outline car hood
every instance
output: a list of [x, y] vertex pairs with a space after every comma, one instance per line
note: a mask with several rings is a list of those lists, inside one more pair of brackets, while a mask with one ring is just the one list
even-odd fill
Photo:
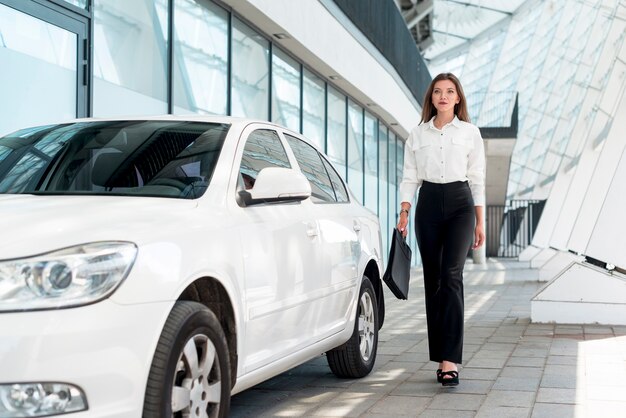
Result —
[[109, 240], [134, 242], [140, 244], [157, 236], [165, 234], [171, 228], [180, 230], [186, 224], [197, 205], [197, 201], [181, 199], [141, 197], [99, 196], [80, 196], [0, 195], [0, 260], [25, 257], [84, 243]]

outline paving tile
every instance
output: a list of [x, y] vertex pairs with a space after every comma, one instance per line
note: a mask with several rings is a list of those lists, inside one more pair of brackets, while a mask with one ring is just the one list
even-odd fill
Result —
[[562, 388], [577, 389], [577, 380], [570, 377], [571, 376], [549, 375], [544, 375], [540, 383], [540, 387], [544, 388]]
[[491, 390], [486, 399], [483, 405], [493, 406], [514, 407], [518, 407], [529, 408], [533, 406], [535, 396], [535, 392], [527, 391], [492, 390]]
[[557, 388], [545, 388], [541, 387], [537, 394], [536, 402], [549, 403], [576, 404], [578, 400], [579, 403], [584, 400], [582, 394], [577, 394], [577, 389]]
[[487, 396], [481, 395], [448, 393], [440, 393], [435, 396], [429, 407], [433, 409], [452, 410], [462, 411], [465, 410], [474, 411], [478, 410], [480, 406], [486, 397]]
[[564, 365], [546, 365], [544, 369], [544, 374], [548, 375], [553, 374], [563, 376], [568, 376], [574, 378], [581, 373], [582, 367], [580, 368], [576, 366]]
[[550, 355], [547, 360], [547, 364], [550, 365], [562, 365], [573, 366], [577, 365], [580, 360], [578, 356], [572, 356]]
[[416, 416], [425, 409], [430, 402], [430, 398], [417, 397], [395, 396], [388, 396], [380, 400], [369, 409], [368, 413], [389, 414], [393, 416], [404, 415]]
[[475, 359], [479, 359], [502, 358], [506, 358], [510, 357], [511, 353], [510, 351], [503, 351], [491, 350], [481, 349], [474, 354], [473, 358]]
[[527, 348], [518, 346], [513, 352], [511, 356], [520, 357], [535, 357], [544, 358], [548, 356], [548, 349], [544, 348]]
[[535, 391], [539, 388], [540, 378], [538, 377], [499, 377], [493, 385], [493, 389], [501, 390], [522, 391]]
[[503, 368], [500, 374], [500, 377], [526, 378], [531, 378], [540, 379], [543, 373], [543, 369], [536, 367], [526, 367], [508, 366]]
[[477, 368], [469, 367], [463, 367], [460, 372], [461, 378], [465, 379], [480, 380], [484, 380], [495, 381], [501, 371], [498, 369]]
[[[536, 403], [531, 414], [531, 418], [571, 418], [583, 416], [581, 415], [584, 410], [583, 406], [561, 404], [541, 403]], [[577, 410], [579, 411], [577, 414]]]
[[507, 358], [487, 358], [485, 359], [474, 359], [470, 360], [467, 364], [468, 367], [487, 368], [492, 368], [499, 369], [503, 367], [507, 362]]
[[527, 418], [530, 414], [531, 408], [509, 407], [497, 406], [493, 407], [489, 406], [484, 406], [480, 408], [475, 417], [478, 418]]
[[422, 381], [408, 381], [404, 382], [397, 386], [394, 390], [390, 392], [390, 395], [399, 396], [421, 396], [432, 397], [442, 392], [443, 387], [434, 380], [426, 382]]
[[507, 362], [505, 366], [526, 367], [543, 367], [545, 363], [545, 359], [542, 357], [510, 357]]
[[450, 410], [432, 409], [428, 408], [422, 412], [419, 416], [419, 418], [471, 418], [475, 417], [475, 411], [456, 411]]
[[487, 380], [473, 380], [465, 378], [463, 374], [460, 378], [460, 384], [455, 387], [446, 390], [452, 390], [456, 393], [475, 394], [488, 394], [494, 382]]
[[380, 394], [349, 392], [343, 392], [311, 413], [312, 416], [320, 416], [329, 417], [333, 416], [348, 417], [357, 417], [364, 413], [379, 400], [384, 396]]

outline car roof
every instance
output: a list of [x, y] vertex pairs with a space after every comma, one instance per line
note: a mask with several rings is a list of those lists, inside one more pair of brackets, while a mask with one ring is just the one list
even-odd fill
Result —
[[66, 121], [66, 123], [85, 122], [127, 121], [140, 120], [176, 121], [189, 121], [196, 122], [219, 123], [234, 125], [242, 127], [252, 123], [259, 123], [290, 131], [292, 130], [274, 123], [258, 119], [229, 116], [204, 115], [190, 114], [187, 115], [174, 115], [130, 116], [102, 117], [104, 118], [97, 117], [81, 118]]

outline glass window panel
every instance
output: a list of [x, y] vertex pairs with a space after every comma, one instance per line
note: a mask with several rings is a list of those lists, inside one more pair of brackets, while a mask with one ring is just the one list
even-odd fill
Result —
[[377, 120], [370, 114], [365, 111], [364, 134], [365, 180], [365, 193], [364, 200], [365, 206], [375, 213], [378, 213], [378, 151], [377, 136], [378, 132], [377, 125]]
[[209, 2], [198, 2], [194, 0], [175, 0], [174, 49], [174, 114], [194, 113], [227, 115], [228, 39], [228, 13], [223, 9]]
[[333, 185], [337, 201], [341, 203], [344, 202], [349, 202], [348, 192], [342, 180], [337, 172], [334, 168], [326, 159], [322, 157], [322, 160]]
[[318, 153], [313, 147], [298, 138], [285, 134], [286, 139], [294, 154], [302, 172], [308, 178], [311, 188], [311, 196], [312, 202], [336, 202], [335, 194], [329, 177]]
[[232, 89], [231, 96], [233, 116], [247, 117], [268, 120], [269, 116], [269, 43], [266, 39], [239, 20], [234, 18], [232, 32]]
[[130, 123], [125, 121], [95, 122], [55, 125], [40, 133], [36, 131], [29, 134], [23, 131], [0, 140], [0, 146], [8, 143], [19, 160], [12, 156], [0, 161], [0, 185], [0, 193], [101, 194], [154, 196], [190, 199], [200, 197], [207, 188], [229, 126], [196, 122], [140, 121]]
[[0, 91], [3, 98], [0, 102], [0, 136], [25, 126], [49, 123], [76, 117], [77, 73], [77, 35], [6, 6], [0, 4], [0, 67], [2, 75], [0, 79]]
[[87, 0], [64, 0], [67, 2], [74, 5], [84, 9], [88, 8], [87, 7]]
[[330, 86], [328, 86], [327, 106], [328, 110], [327, 131], [328, 131], [327, 144], [327, 154], [332, 163], [336, 166], [340, 175], [345, 179], [346, 177], [346, 97]]
[[296, 132], [300, 132], [300, 64], [279, 49], [275, 47], [272, 60], [272, 121], [278, 124], [286, 127]]
[[250, 189], [253, 187], [259, 172], [264, 168], [269, 167], [276, 167], [291, 168], [286, 152], [276, 132], [272, 130], [264, 130], [260, 129], [253, 132], [249, 135], [244, 148], [240, 170], [241, 180], [245, 189]]
[[401, 138], [396, 136], [395, 146], [396, 148], [396, 153], [395, 178], [396, 178], [395, 183], [396, 187], [395, 188], [395, 208], [399, 208], [400, 204], [398, 200], [398, 190], [399, 184], [402, 178], [402, 173], [404, 157], [404, 143]]
[[363, 185], [364, 181], [363, 170], [363, 110], [361, 107], [349, 100], [348, 111], [348, 119], [349, 123], [348, 136], [348, 184], [350, 189], [358, 202], [363, 203]]
[[166, 1], [138, 0], [131, 2], [119, 0], [94, 0], [94, 87], [93, 112], [95, 116], [162, 114], [167, 112], [167, 26], [162, 26], [161, 22], [166, 22]]
[[379, 180], [379, 208], [378, 212], [383, 244], [383, 253], [386, 261], [389, 249], [389, 232], [388, 207], [389, 203], [388, 192], [389, 188], [388, 177], [388, 169], [389, 165], [388, 152], [388, 128], [379, 122], [378, 154], [379, 168], [378, 178]]
[[389, 176], [388, 204], [388, 215], [389, 233], [396, 226], [397, 222], [396, 215], [398, 211], [395, 198], [396, 190], [396, 174], [395, 170], [396, 164], [396, 145], [395, 147], [396, 137], [390, 130], [388, 138], [389, 144], [388, 148]]
[[324, 81], [309, 71], [304, 68], [303, 79], [303, 134], [318, 147], [318, 149], [326, 152], [325, 145], [325, 85]]

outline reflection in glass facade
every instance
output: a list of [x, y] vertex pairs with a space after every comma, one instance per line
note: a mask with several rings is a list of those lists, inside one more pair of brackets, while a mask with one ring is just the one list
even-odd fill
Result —
[[364, 128], [364, 188], [365, 192], [364, 199], [364, 205], [374, 213], [378, 213], [378, 165], [377, 120], [369, 113], [365, 111]]
[[349, 99], [348, 104], [348, 134], [347, 138], [348, 146], [347, 152], [348, 170], [348, 184], [356, 199], [362, 204], [364, 204], [363, 195], [363, 186], [364, 182], [363, 169], [363, 109]]
[[0, 4], [0, 67], [2, 75], [0, 79], [0, 91], [3, 97], [8, 97], [12, 100], [0, 100], [0, 136], [29, 125], [50, 123], [74, 118], [76, 114], [77, 70], [76, 66], [77, 44], [77, 35], [6, 6]]
[[227, 114], [227, 106], [228, 94], [227, 90], [228, 44], [228, 13], [223, 9], [211, 3], [205, 2], [199, 3], [192, 0], [176, 0], [174, 16], [174, 64], [173, 68], [174, 82], [174, 113]]
[[324, 81], [305, 68], [303, 71], [303, 102], [302, 115], [303, 125], [302, 134], [304, 135], [318, 147], [318, 149], [325, 152], [325, 127], [326, 123], [325, 110], [325, 85]]
[[398, 209], [394, 208], [389, 212], [389, 167], [392, 162], [389, 157], [388, 146], [388, 128], [379, 123], [378, 142], [378, 183], [378, 214], [381, 228], [383, 245], [385, 246], [383, 253], [388, 255], [388, 245], [389, 241], [388, 237], [389, 225], [389, 213], [394, 213]]
[[335, 164], [340, 175], [345, 179], [346, 177], [346, 123], [347, 116], [346, 109], [346, 97], [333, 88], [328, 85], [327, 98], [327, 148], [326, 153], [333, 164]]
[[163, 10], [161, 2], [150, 0], [137, 0], [130, 2], [119, 0], [94, 0], [94, 12], [93, 115], [100, 117], [130, 115], [162, 114], [167, 113], [167, 27], [162, 27], [164, 20], [159, 18], [157, 9]]
[[[602, 91], [608, 81], [602, 76], [610, 74], [611, 59], [601, 60], [601, 53], [614, 57], [625, 40], [624, 30], [609, 33], [609, 29], [623, 14], [623, 6], [618, 2], [604, 2], [597, 0], [556, 0], [548, 2], [537, 0], [527, 0], [521, 7], [515, 7], [510, 19], [503, 24], [492, 27], [481, 36], [466, 42], [462, 47], [439, 54], [427, 53], [431, 74], [451, 71], [460, 77], [467, 95], [471, 118], [481, 126], [509, 126], [516, 93], [519, 101], [519, 128], [508, 179], [507, 199], [544, 199], [548, 196], [561, 162], [575, 158], [581, 147], [576, 145], [598, 116], [593, 109], [602, 106], [588, 91]], [[580, 113], [586, 105], [593, 110]]]
[[231, 97], [232, 105], [231, 114], [235, 116], [246, 117], [268, 120], [269, 116], [269, 102], [268, 98], [269, 86], [269, 41], [238, 19], [233, 19], [232, 38], [232, 82]]
[[288, 128], [296, 132], [300, 131], [300, 64], [279, 49], [275, 48], [273, 52], [272, 65], [272, 121]]

